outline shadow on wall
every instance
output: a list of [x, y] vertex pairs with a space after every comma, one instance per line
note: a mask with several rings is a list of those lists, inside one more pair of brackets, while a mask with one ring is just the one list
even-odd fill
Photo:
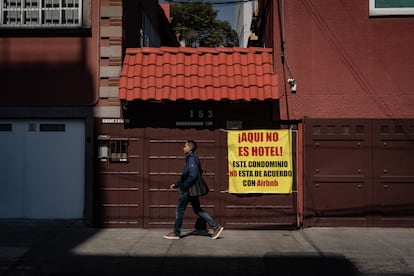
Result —
[[33, 106], [46, 105], [81, 105], [93, 103], [93, 83], [91, 74], [84, 68], [71, 64], [60, 64], [57, 66], [51, 66], [47, 64], [26, 64], [13, 67], [5, 67], [0, 64], [0, 71], [2, 87], [6, 88], [2, 94], [2, 105], [6, 104], [16, 106], [29, 105]]
[[[16, 50], [8, 43], [8, 39], [3, 39], [0, 45], [0, 78], [2, 89], [2, 101], [0, 105], [5, 106], [59, 106], [82, 105], [90, 105], [95, 103], [96, 99], [95, 91], [96, 87], [93, 74], [87, 63], [88, 54], [87, 49], [87, 39], [59, 40], [48, 40], [44, 44], [42, 49], [39, 49], [39, 44], [42, 38], [34, 38], [34, 43], [37, 47], [35, 52], [32, 52], [29, 45], [15, 42], [12, 44], [20, 46]], [[68, 45], [61, 46], [62, 44], [67, 43]], [[14, 61], [15, 58], [20, 61]], [[77, 51], [75, 55], [73, 51]]]
[[57, 66], [51, 66], [47, 64], [24, 64], [13, 67], [4, 67], [0, 64], [0, 72], [2, 85], [7, 88], [2, 94], [2, 105], [22, 106], [61, 105], [59, 106], [92, 104], [94, 99], [92, 76], [89, 71], [75, 64], [60, 64]]

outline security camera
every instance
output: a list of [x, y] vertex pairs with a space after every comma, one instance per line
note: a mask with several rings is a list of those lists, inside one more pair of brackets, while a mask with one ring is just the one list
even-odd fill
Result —
[[122, 101], [122, 109], [125, 111], [129, 110], [128, 109], [128, 102], [126, 101]]
[[292, 93], [296, 93], [297, 87], [296, 83], [291, 86], [291, 91]]
[[289, 83], [291, 90], [292, 93], [296, 93], [297, 87], [295, 80], [296, 79], [291, 78], [286, 81]]

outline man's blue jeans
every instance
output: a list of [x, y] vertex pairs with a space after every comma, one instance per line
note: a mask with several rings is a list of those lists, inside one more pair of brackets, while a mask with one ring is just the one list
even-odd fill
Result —
[[179, 200], [176, 209], [176, 219], [175, 223], [174, 230], [173, 230], [176, 235], [180, 235], [181, 234], [181, 230], [184, 214], [189, 201], [190, 202], [191, 202], [194, 213], [201, 217], [203, 219], [214, 229], [218, 228], [218, 224], [214, 221], [214, 219], [209, 216], [209, 214], [204, 211], [200, 206], [199, 197], [190, 197], [187, 192], [182, 193], [181, 191], [179, 195]]

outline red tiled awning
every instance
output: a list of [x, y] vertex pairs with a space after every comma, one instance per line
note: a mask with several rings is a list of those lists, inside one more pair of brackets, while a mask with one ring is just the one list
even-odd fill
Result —
[[133, 48], [127, 49], [124, 64], [121, 72], [119, 86], [119, 99], [128, 101], [139, 100], [213, 100], [217, 101], [224, 100], [243, 100], [247, 101], [256, 100], [279, 99], [279, 85], [278, 76], [273, 73], [272, 56], [271, 49], [263, 48], [207, 48], [203, 47], [195, 48], [182, 47], [178, 48], [167, 47], [159, 48]]

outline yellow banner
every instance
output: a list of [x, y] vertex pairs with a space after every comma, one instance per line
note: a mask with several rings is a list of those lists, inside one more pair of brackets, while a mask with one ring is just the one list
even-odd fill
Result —
[[241, 194], [254, 193], [290, 194], [292, 191], [293, 175], [292, 152], [292, 134], [290, 130], [237, 130], [228, 132], [228, 156], [229, 178], [229, 193]]

